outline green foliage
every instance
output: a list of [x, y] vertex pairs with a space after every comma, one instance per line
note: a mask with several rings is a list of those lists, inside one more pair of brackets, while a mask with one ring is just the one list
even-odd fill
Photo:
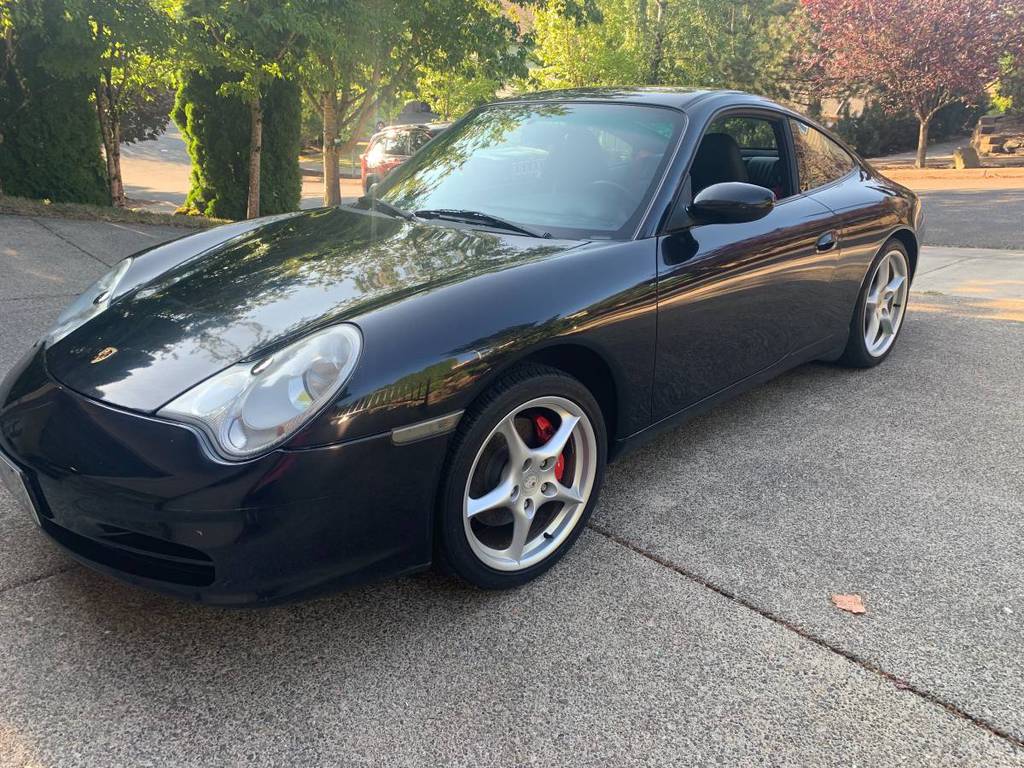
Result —
[[787, 98], [793, 73], [793, 62], [802, 50], [804, 21], [796, 0], [690, 0], [683, 3], [673, 18], [668, 48], [676, 54], [666, 71], [670, 81], [719, 88], [735, 88], [776, 98]]
[[786, 97], [787, 71], [800, 45], [803, 26], [795, 0], [595, 0], [601, 21], [581, 20], [569, 13], [564, 0], [548, 0], [536, 13], [536, 59], [539, 65], [531, 74], [531, 85], [543, 87], [575, 87], [613, 85], [693, 85], [720, 88], [737, 88], [778, 97]]
[[104, 169], [100, 154], [100, 138], [95, 113], [89, 100], [93, 80], [81, 69], [75, 67], [75, 61], [89, 61], [92, 51], [89, 46], [89, 30], [84, 21], [67, 14], [62, 0], [22, 0], [13, 10], [6, 7], [3, 22], [8, 28], [4, 54], [0, 59], [0, 185], [6, 194], [57, 201], [107, 204], [109, 200]]
[[[895, 114], [876, 101], [869, 104], [860, 115], [852, 116], [847, 108], [833, 127], [837, 134], [853, 146], [862, 156], [873, 157], [913, 149], [918, 141], [918, 119], [908, 110]], [[932, 119], [930, 135], [933, 140], [940, 140], [969, 132], [984, 111], [984, 107], [968, 107], [958, 102], [940, 109]]]
[[122, 142], [154, 137], [166, 127], [170, 105], [168, 101], [173, 69], [167, 58], [172, 41], [173, 29], [170, 17], [154, 0], [65, 0], [67, 7], [87, 20], [98, 56], [95, 75], [100, 86], [106, 89], [108, 118], [120, 128]]
[[[290, 161], [294, 168], [285, 175], [298, 177], [298, 152], [301, 129], [301, 104], [298, 98], [284, 98], [281, 88], [291, 89], [292, 85], [281, 85], [297, 77], [308, 43], [308, 35], [317, 32], [319, 19], [313, 11], [327, 0], [296, 0], [292, 2], [273, 0], [247, 0], [243, 2], [224, 2], [220, 0], [169, 0], [176, 17], [186, 32], [182, 47], [200, 70], [226, 72], [218, 88], [219, 96], [240, 98], [249, 106], [249, 118], [242, 123], [249, 127], [248, 151], [246, 216], [253, 217], [272, 210], [291, 197], [289, 179], [282, 177], [284, 159], [274, 154], [294, 146]], [[283, 123], [275, 133], [276, 146], [268, 151], [261, 133], [273, 120]], [[262, 175], [265, 164], [273, 181], [267, 190], [272, 199], [266, 206], [260, 201], [265, 185]], [[214, 201], [220, 199], [222, 190], [216, 190]], [[191, 202], [199, 201], [191, 194]]]
[[[247, 200], [250, 117], [247, 102], [231, 87], [237, 84], [236, 76], [220, 70], [210, 75], [194, 72], [184, 74], [177, 93], [172, 117], [182, 132], [192, 161], [191, 188], [184, 207], [187, 212], [222, 218], [239, 219], [245, 217]], [[266, 84], [262, 99], [264, 106], [264, 124], [260, 187], [260, 213], [266, 215], [297, 209], [301, 194], [301, 178], [297, 160], [300, 147], [301, 109], [298, 87], [290, 81], [274, 80]]]
[[490, 77], [473, 68], [461, 68], [453, 74], [428, 70], [421, 75], [418, 82], [417, 96], [431, 105], [434, 110], [445, 120], [452, 120], [460, 116], [474, 107], [493, 100], [497, 92], [502, 86], [502, 81], [495, 77]]
[[269, 81], [293, 76], [304, 53], [307, 36], [319, 30], [314, 9], [322, 5], [341, 8], [325, 0], [304, 0], [289, 2], [274, 0], [247, 0], [243, 2], [225, 2], [221, 0], [167, 0], [184, 33], [181, 42], [182, 49], [198, 67], [225, 70], [236, 75], [222, 84], [221, 90], [224, 95], [233, 94], [252, 99], [263, 93]]
[[[339, 3], [313, 2], [321, 21], [309, 35], [309, 53], [302, 65], [302, 75], [312, 102], [320, 103], [324, 93], [334, 93], [337, 99], [338, 123], [334, 129], [351, 142], [362, 134], [373, 116], [406, 95], [427, 99], [445, 114], [454, 115], [470, 106], [490, 98], [509, 78], [526, 76], [526, 52], [514, 23], [493, 0], [437, 0], [427, 3], [398, 0], [345, 0]], [[341, 17], [349, 30], [373, 30], [372, 34], [339, 34]], [[575, 13], [585, 13], [590, 0], [572, 4]]]
[[536, 47], [534, 55], [540, 66], [531, 73], [532, 84], [544, 88], [553, 88], [640, 84], [644, 82], [649, 54], [643, 32], [647, 17], [640, 17], [643, 4], [632, 0], [599, 0], [601, 22], [581, 22], [567, 13], [564, 0], [552, 0], [536, 12]]
[[[302, 181], [298, 158], [301, 147], [301, 96], [299, 86], [292, 81], [279, 79], [269, 82], [264, 95], [263, 147], [261, 164], [260, 205], [261, 216], [296, 210], [301, 198]], [[243, 146], [243, 153], [248, 147], [247, 140]]]
[[996, 91], [992, 99], [993, 106], [1000, 112], [1016, 114], [1024, 114], [1024, 54], [1016, 56], [1005, 56], [1000, 63], [1000, 74], [996, 86]]

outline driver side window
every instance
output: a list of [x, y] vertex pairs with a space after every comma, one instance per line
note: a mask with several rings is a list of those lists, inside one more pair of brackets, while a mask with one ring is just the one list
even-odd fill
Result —
[[709, 126], [702, 139], [691, 167], [690, 174], [693, 195], [714, 184], [725, 182], [744, 182], [771, 189], [778, 200], [793, 195], [785, 157], [782, 149], [782, 122], [759, 117], [726, 115], [715, 119]]

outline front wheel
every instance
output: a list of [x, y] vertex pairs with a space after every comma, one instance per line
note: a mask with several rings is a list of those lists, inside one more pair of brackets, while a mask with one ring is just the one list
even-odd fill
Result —
[[527, 366], [507, 376], [466, 413], [456, 435], [438, 511], [438, 546], [442, 560], [457, 574], [478, 587], [493, 589], [514, 587], [531, 580], [550, 568], [569, 548], [581, 532], [594, 507], [603, 478], [606, 455], [606, 435], [600, 408], [590, 392], [576, 379], [546, 366]]
[[873, 367], [885, 359], [892, 350], [902, 326], [908, 302], [910, 277], [909, 260], [905, 247], [898, 240], [889, 240], [873, 261], [861, 290], [851, 323], [848, 342], [840, 362], [853, 367]]

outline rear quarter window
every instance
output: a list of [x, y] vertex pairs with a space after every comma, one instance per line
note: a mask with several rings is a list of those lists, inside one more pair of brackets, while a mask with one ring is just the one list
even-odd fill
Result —
[[828, 184], [844, 176], [856, 167], [856, 163], [850, 154], [838, 144], [821, 132], [798, 120], [790, 119], [790, 122], [799, 177], [799, 191], [805, 192]]

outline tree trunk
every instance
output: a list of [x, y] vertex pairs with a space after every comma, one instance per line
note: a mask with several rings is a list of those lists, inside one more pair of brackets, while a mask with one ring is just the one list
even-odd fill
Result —
[[926, 116], [918, 115], [919, 123], [919, 133], [916, 157], [915, 168], [926, 168], [926, 155], [931, 115]]
[[338, 147], [336, 143], [338, 128], [338, 112], [337, 95], [334, 90], [322, 92], [323, 141], [323, 179], [324, 185], [323, 200], [325, 206], [337, 206], [341, 203], [339, 171], [338, 167], [339, 157]]
[[385, 92], [379, 92], [377, 88], [377, 79], [375, 75], [362, 97], [362, 103], [356, 112], [355, 118], [351, 121], [349, 137], [341, 146], [339, 152], [343, 154], [351, 153], [366, 129], [374, 109], [390, 94], [389, 90]]
[[250, 141], [248, 195], [246, 217], [250, 219], [260, 217], [260, 180], [262, 141], [262, 109], [261, 98], [257, 95], [250, 101], [251, 130]]
[[106, 81], [101, 77], [100, 81], [95, 90], [97, 113], [104, 147], [104, 151], [111, 202], [113, 206], [121, 208], [126, 207], [126, 202], [121, 174], [120, 153], [120, 129], [119, 118], [112, 106]]
[[647, 81], [648, 85], [658, 85], [664, 56], [664, 41], [666, 29], [666, 15], [668, 0], [657, 0], [655, 27]]

